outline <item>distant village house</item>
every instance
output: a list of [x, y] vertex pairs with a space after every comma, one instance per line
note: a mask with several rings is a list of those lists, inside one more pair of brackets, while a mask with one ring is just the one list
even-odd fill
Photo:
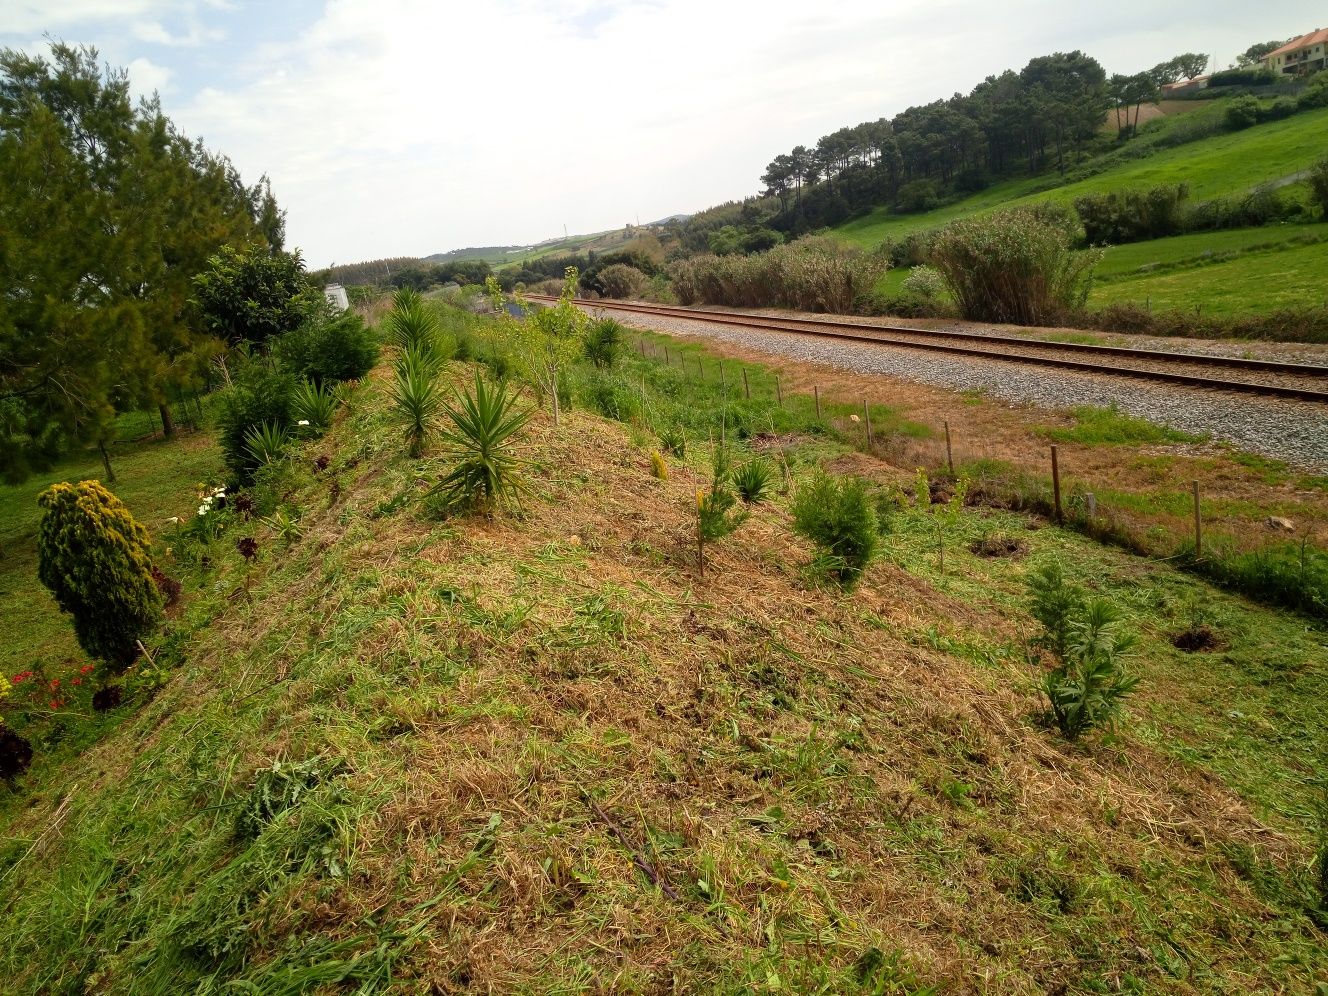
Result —
[[1328, 52], [1328, 29], [1316, 29], [1316, 30], [1293, 40], [1266, 55], [1261, 62], [1262, 66], [1280, 74], [1301, 75], [1319, 71], [1325, 69], [1325, 56]]

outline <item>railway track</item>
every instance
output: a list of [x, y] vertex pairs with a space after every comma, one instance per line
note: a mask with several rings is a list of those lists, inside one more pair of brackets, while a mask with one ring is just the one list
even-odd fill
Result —
[[[951, 355], [1050, 367], [1094, 374], [1147, 379], [1195, 388], [1271, 396], [1328, 404], [1328, 367], [1271, 360], [1075, 343], [1056, 343], [1008, 335], [938, 330], [895, 325], [877, 325], [843, 320], [798, 318], [630, 302], [578, 300], [580, 306], [629, 314], [633, 313], [860, 342], [866, 344], [921, 350]], [[547, 303], [557, 299], [542, 295], [529, 295], [531, 300]], [[1215, 371], [1242, 373], [1246, 377], [1212, 376]]]

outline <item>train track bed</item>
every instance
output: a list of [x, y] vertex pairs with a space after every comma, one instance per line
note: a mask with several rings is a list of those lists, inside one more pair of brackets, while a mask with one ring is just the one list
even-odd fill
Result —
[[[1319, 473], [1328, 470], [1328, 404], [1291, 397], [1268, 396], [1253, 390], [1203, 390], [1161, 380], [1144, 371], [1131, 375], [1041, 365], [976, 354], [938, 351], [912, 346], [885, 347], [873, 341], [812, 334], [776, 327], [777, 319], [757, 315], [752, 323], [733, 323], [733, 312], [714, 317], [685, 309], [650, 310], [605, 308], [630, 325], [678, 336], [699, 336], [743, 348], [863, 374], [880, 375], [1057, 410], [1081, 406], [1111, 407], [1183, 431], [1230, 443], [1243, 450], [1283, 460]], [[591, 310], [618, 302], [579, 302]], [[1243, 379], [1267, 374], [1240, 369], [1236, 374]], [[1154, 362], [1169, 369], [1187, 364], [1169, 360]], [[884, 332], [893, 337], [896, 331], [874, 328], [864, 335]], [[1292, 376], [1274, 371], [1266, 372], [1274, 378]], [[889, 402], [888, 387], [883, 389], [881, 401]], [[1321, 377], [1318, 390], [1328, 390]], [[1226, 368], [1218, 376], [1233, 376]]]

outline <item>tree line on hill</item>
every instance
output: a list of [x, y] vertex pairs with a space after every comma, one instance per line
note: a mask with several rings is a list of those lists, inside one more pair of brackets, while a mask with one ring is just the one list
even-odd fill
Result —
[[132, 102], [126, 72], [99, 65], [96, 49], [53, 43], [48, 59], [8, 48], [0, 52], [0, 477], [13, 481], [49, 465], [77, 445], [95, 444], [105, 454], [117, 412], [159, 407], [166, 432], [172, 431], [169, 402], [203, 386], [209, 362], [225, 348], [193, 308], [194, 280], [223, 245], [260, 246], [264, 252], [280, 252], [284, 242], [284, 219], [266, 179], [247, 186], [229, 160], [179, 132], [154, 99]]
[[1096, 137], [1109, 108], [1115, 108], [1120, 136], [1127, 137], [1137, 126], [1141, 105], [1157, 100], [1161, 86], [1202, 74], [1209, 56], [1187, 52], [1139, 74], [1108, 76], [1098, 61], [1080, 51], [1035, 57], [1021, 70], [989, 77], [968, 93], [909, 108], [895, 116], [839, 129], [819, 139], [813, 147], [800, 145], [771, 161], [761, 178], [764, 195], [776, 199], [780, 208], [771, 225], [791, 234], [841, 222], [863, 206], [891, 203], [903, 213], [933, 208], [946, 187], [972, 193], [1005, 176], [1035, 174], [1053, 168], [1063, 173]]

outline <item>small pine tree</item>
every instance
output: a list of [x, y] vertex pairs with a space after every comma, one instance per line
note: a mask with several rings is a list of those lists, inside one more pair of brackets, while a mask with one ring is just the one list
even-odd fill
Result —
[[51, 591], [62, 610], [73, 615], [76, 638], [86, 653], [105, 662], [114, 672], [126, 669], [138, 655], [137, 642], [154, 628], [162, 610], [162, 597], [152, 576], [148, 533], [133, 517], [126, 506], [95, 480], [76, 484], [56, 483], [37, 499], [45, 512], [38, 531], [39, 579]]

